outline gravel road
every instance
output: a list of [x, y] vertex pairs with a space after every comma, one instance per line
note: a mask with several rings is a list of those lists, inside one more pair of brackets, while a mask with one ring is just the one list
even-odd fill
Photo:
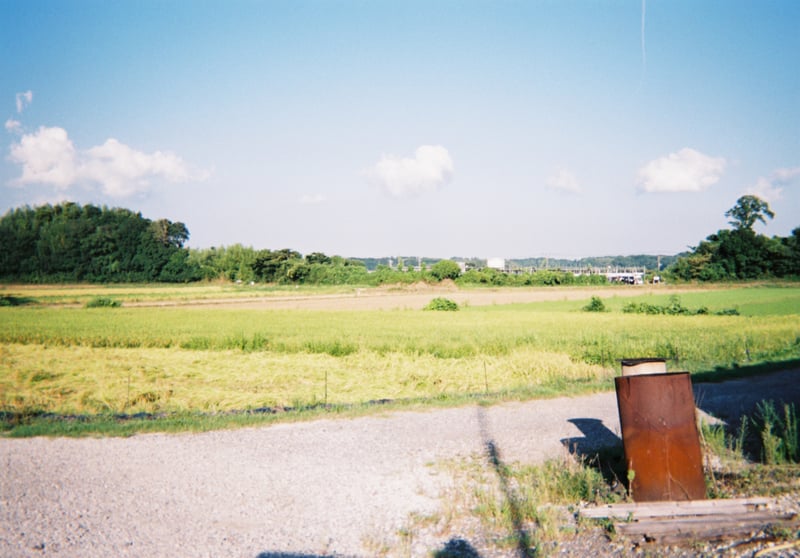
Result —
[[[295, 558], [374, 555], [369, 543], [395, 534], [413, 512], [432, 512], [441, 506], [439, 495], [452, 481], [447, 473], [431, 464], [445, 460], [485, 455], [488, 443], [498, 449], [503, 462], [535, 463], [562, 454], [565, 442], [587, 448], [618, 443], [619, 421], [613, 392], [585, 396], [481, 407], [473, 406], [424, 412], [399, 412], [353, 419], [332, 419], [199, 434], [141, 435], [128, 438], [48, 439], [0, 439], [0, 556], [157, 556]], [[795, 370], [747, 381], [695, 386], [702, 405], [714, 411], [724, 410], [730, 401], [731, 417], [765, 395], [778, 395], [777, 399], [800, 401], [799, 371]], [[440, 541], [431, 539], [429, 551], [444, 547], [449, 536]]]

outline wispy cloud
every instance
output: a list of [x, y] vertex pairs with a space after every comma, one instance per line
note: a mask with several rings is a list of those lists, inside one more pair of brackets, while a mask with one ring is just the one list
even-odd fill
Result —
[[775, 170], [769, 177], [759, 177], [756, 184], [746, 190], [745, 193], [755, 195], [768, 202], [772, 202], [781, 199], [784, 187], [800, 182], [800, 167], [783, 168]]
[[5, 128], [8, 132], [17, 134], [21, 132], [21, 124], [19, 121], [12, 119], [8, 119], [5, 123]]
[[712, 157], [690, 148], [683, 148], [677, 152], [649, 162], [639, 170], [638, 188], [646, 192], [697, 192], [705, 190], [720, 180], [728, 162], [723, 157]]
[[309, 194], [305, 194], [300, 198], [299, 203], [303, 205], [318, 205], [323, 203], [327, 201], [326, 197], [320, 194], [311, 195]]
[[547, 178], [546, 185], [551, 189], [564, 192], [573, 193], [581, 193], [582, 190], [578, 180], [574, 173], [565, 168], [559, 168]]
[[136, 150], [112, 138], [100, 145], [84, 150], [76, 149], [65, 130], [59, 127], [41, 127], [35, 132], [23, 135], [18, 142], [11, 145], [9, 159], [22, 167], [22, 175], [11, 183], [18, 186], [38, 183], [52, 186], [62, 191], [76, 185], [98, 184], [104, 193], [112, 197], [124, 197], [149, 190], [151, 181], [159, 179], [172, 183], [206, 179], [207, 173], [193, 172], [181, 158], [172, 153], [158, 151], [147, 153]]
[[24, 109], [32, 103], [33, 96], [33, 92], [29, 89], [28, 91], [19, 93], [16, 94], [16, 107], [17, 113], [22, 113]]
[[393, 197], [409, 197], [437, 190], [451, 181], [454, 171], [453, 162], [447, 149], [437, 145], [422, 145], [416, 149], [413, 158], [404, 158], [393, 155], [383, 155], [377, 163], [363, 172], [369, 180]]

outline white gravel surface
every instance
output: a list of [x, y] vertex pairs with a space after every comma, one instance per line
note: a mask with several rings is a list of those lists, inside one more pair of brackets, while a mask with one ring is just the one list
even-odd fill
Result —
[[484, 453], [487, 440], [493, 441], [506, 461], [536, 462], [564, 451], [560, 440], [584, 435], [569, 419], [585, 417], [600, 419], [607, 428], [619, 431], [614, 394], [606, 393], [586, 397], [540, 401], [483, 408], [474, 406], [425, 412], [406, 412], [344, 420], [324, 420], [200, 434], [170, 435], [140, 435], [128, 438], [82, 439], [0, 439], [3, 470], [0, 491], [0, 556], [62, 555], [67, 556], [279, 556], [370, 555], [364, 544], [402, 528], [411, 512], [431, 512], [437, 508], [439, 491], [449, 481], [431, 464], [439, 460]]
[[[441, 505], [439, 495], [452, 479], [433, 462], [485, 454], [487, 443], [493, 442], [504, 462], [539, 462], [564, 452], [563, 443], [598, 446], [613, 441], [619, 427], [615, 396], [611, 393], [484, 407], [473, 406], [424, 412], [403, 412], [344, 420], [323, 420], [199, 434], [141, 435], [128, 438], [46, 439], [0, 439], [0, 556], [138, 556], [305, 558], [329, 556], [371, 556], [374, 552], [369, 543], [397, 533], [412, 512], [432, 512]], [[777, 379], [776, 388], [797, 400], [796, 371]], [[719, 403], [723, 388], [703, 387], [704, 400]], [[432, 552], [448, 541], [433, 541]]]

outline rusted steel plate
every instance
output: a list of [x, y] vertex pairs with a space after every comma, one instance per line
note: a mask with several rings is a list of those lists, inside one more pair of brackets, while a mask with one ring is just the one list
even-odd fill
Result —
[[692, 500], [705, 498], [705, 485], [702, 466], [702, 457], [695, 415], [695, 407], [689, 372], [642, 375], [616, 377], [615, 381], [623, 442], [632, 495], [634, 501]]
[[666, 359], [658, 358], [639, 358], [635, 359], [625, 359], [621, 360], [622, 372], [623, 376], [648, 374], [657, 373], [666, 373]]

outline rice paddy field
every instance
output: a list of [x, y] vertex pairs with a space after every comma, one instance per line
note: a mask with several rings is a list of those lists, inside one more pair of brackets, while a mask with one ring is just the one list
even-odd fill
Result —
[[[462, 305], [457, 312], [424, 311], [421, 307], [367, 310], [271, 309], [202, 304], [127, 306], [135, 301], [184, 301], [220, 298], [219, 289], [203, 291], [196, 287], [118, 287], [116, 291], [101, 287], [50, 287], [2, 288], [0, 295], [15, 304], [0, 305], [0, 415], [7, 431], [28, 417], [214, 414], [270, 408], [355, 405], [378, 400], [440, 403], [469, 397], [524, 398], [610, 389], [622, 358], [664, 357], [671, 371], [685, 370], [708, 377], [762, 364], [797, 368], [800, 357], [800, 285], [739, 286], [678, 292], [680, 303], [690, 309], [705, 308], [707, 313], [696, 315], [653, 315], [622, 312], [631, 302], [665, 306], [675, 294], [618, 292], [599, 288], [582, 298], [506, 304]], [[123, 302], [121, 307], [86, 308], [85, 301], [111, 295]], [[590, 294], [603, 300], [606, 312], [586, 312]], [[233, 288], [223, 297], [238, 298]]]

